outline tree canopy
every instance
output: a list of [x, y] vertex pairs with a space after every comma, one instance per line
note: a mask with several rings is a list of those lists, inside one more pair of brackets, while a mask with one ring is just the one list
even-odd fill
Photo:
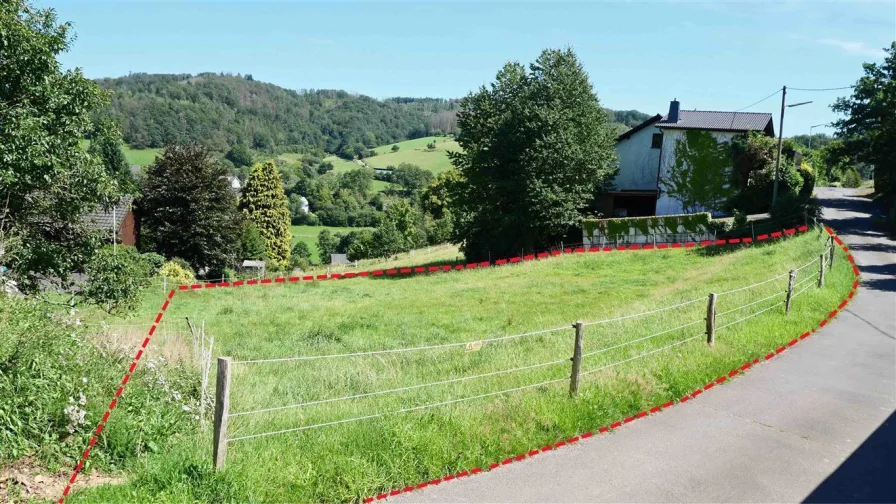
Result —
[[289, 261], [291, 248], [290, 217], [288, 202], [280, 175], [273, 162], [269, 161], [254, 166], [246, 183], [239, 201], [239, 207], [247, 218], [255, 225], [265, 242], [266, 248], [266, 258], [270, 261], [285, 267]]
[[139, 210], [142, 221], [141, 247], [161, 254], [168, 258], [179, 257], [187, 261], [196, 272], [205, 269], [213, 276], [234, 264], [243, 230], [235, 196], [226, 177], [227, 169], [214, 160], [206, 149], [198, 145], [174, 145], [167, 147], [146, 170]]
[[458, 141], [464, 152], [448, 153], [464, 182], [451, 185], [457, 189], [452, 198], [455, 216], [455, 238], [470, 259], [517, 253], [522, 249], [533, 250], [560, 240], [581, 218], [580, 212], [599, 192], [609, 188], [618, 170], [614, 148], [615, 132], [610, 128], [608, 115], [601, 106], [584, 69], [571, 49], [543, 51], [528, 68], [517, 62], [509, 62], [497, 73], [495, 82], [463, 98], [458, 118]]
[[874, 166], [875, 189], [879, 191], [896, 191], [896, 53], [896, 41], [886, 49], [887, 56], [882, 64], [868, 63], [863, 64], [864, 75], [856, 83], [851, 96], [838, 99], [832, 106], [832, 110], [848, 116], [833, 123], [838, 136], [842, 138], [844, 147], [856, 160]]
[[36, 9], [23, 0], [12, 0], [0, 3], [0, 263], [8, 268], [25, 292], [37, 291], [39, 278], [57, 279], [66, 284], [70, 272], [82, 269], [93, 254], [99, 243], [94, 231], [82, 221], [82, 216], [101, 207], [109, 207], [121, 198], [124, 189], [105, 169], [103, 156], [85, 151], [79, 143], [93, 128], [92, 116], [105, 106], [107, 98], [99, 86], [84, 77], [79, 69], [63, 71], [57, 56], [68, 49], [71, 41], [70, 23], [59, 24], [52, 9]]

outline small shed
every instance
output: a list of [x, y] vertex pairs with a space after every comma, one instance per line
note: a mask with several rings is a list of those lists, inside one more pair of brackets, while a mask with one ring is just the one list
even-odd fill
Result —
[[266, 265], [265, 261], [259, 260], [244, 260], [242, 264], [242, 269], [245, 271], [249, 271], [253, 270], [258, 272], [260, 276], [264, 276]]
[[331, 254], [331, 265], [348, 265], [352, 264], [348, 259], [346, 254]]

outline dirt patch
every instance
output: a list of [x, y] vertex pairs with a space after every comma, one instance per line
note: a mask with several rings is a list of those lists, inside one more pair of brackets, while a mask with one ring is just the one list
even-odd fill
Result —
[[[0, 503], [17, 503], [38, 500], [56, 500], [61, 496], [71, 476], [71, 472], [67, 470], [54, 473], [49, 473], [30, 458], [26, 457], [0, 469]], [[82, 474], [78, 476], [77, 484], [79, 488], [86, 488], [109, 484], [118, 484], [124, 481], [124, 477], [109, 475], [93, 470], [90, 474]]]

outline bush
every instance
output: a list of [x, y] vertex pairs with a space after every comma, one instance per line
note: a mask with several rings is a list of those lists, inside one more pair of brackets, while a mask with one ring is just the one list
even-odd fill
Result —
[[841, 178], [841, 183], [842, 187], [849, 188], [857, 188], [861, 186], [862, 182], [861, 176], [858, 172], [854, 167], [849, 167], [843, 174]]
[[391, 151], [394, 152], [395, 152], [399, 151], [400, 147], [398, 145], [394, 145], [391, 147]]
[[139, 290], [149, 284], [152, 266], [134, 247], [122, 246], [115, 247], [107, 245], [96, 252], [86, 267], [87, 281], [81, 294], [86, 301], [96, 304], [109, 313], [123, 309], [131, 309], [137, 306]]
[[292, 253], [289, 255], [293, 263], [300, 259], [303, 259], [307, 261], [311, 261], [311, 250], [306, 242], [297, 242], [292, 248]]
[[264, 240], [256, 226], [251, 221], [245, 220], [244, 227], [240, 243], [240, 259], [244, 260], [248, 259], [253, 260], [264, 260], [266, 256], [266, 249]]
[[195, 279], [195, 274], [183, 260], [179, 258], [173, 258], [172, 260], [164, 264], [158, 273], [174, 283], [182, 285], [194, 283]]
[[[127, 356], [100, 350], [81, 335], [82, 326], [56, 316], [44, 305], [30, 300], [7, 298], [0, 295], [0, 398], [0, 465], [31, 455], [42, 465], [71, 467], [86, 445], [92, 431], [107, 409], [110, 391], [119, 387], [122, 373], [133, 357], [129, 349]], [[131, 377], [122, 411], [103, 430], [97, 443], [102, 449], [91, 453], [90, 465], [107, 469], [119, 469], [135, 462], [141, 453], [164, 450], [166, 443], [196, 429], [193, 416], [198, 405], [197, 377], [185, 369], [166, 366], [163, 359], [147, 355]]]
[[807, 199], [801, 198], [797, 195], [793, 194], [787, 194], [782, 196], [780, 194], [777, 201], [771, 208], [769, 212], [771, 220], [777, 229], [805, 224], [811, 224], [820, 220], [822, 216], [822, 209], [814, 198]]
[[143, 259], [149, 264], [150, 268], [150, 274], [155, 275], [158, 271], [165, 263], [165, 259], [162, 255], [152, 252], [142, 253]]

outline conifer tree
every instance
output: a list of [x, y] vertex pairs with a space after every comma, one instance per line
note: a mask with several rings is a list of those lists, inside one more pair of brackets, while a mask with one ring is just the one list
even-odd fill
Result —
[[247, 218], [255, 225], [265, 242], [268, 260], [281, 266], [285, 266], [289, 261], [291, 249], [290, 216], [287, 198], [285, 194], [281, 177], [278, 170], [271, 160], [261, 164], [254, 165], [245, 185], [240, 201], [239, 207]]

